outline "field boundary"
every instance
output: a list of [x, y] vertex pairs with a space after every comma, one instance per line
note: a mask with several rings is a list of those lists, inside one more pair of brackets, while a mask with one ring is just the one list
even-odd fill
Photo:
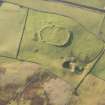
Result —
[[[22, 7], [26, 8], [27, 10], [26, 10], [25, 22], [24, 22], [23, 30], [22, 30], [22, 34], [20, 39], [20, 41], [18, 46], [18, 49], [17, 49], [17, 54], [16, 54], [16, 57], [8, 57], [8, 56], [2, 56], [1, 54], [0, 57], [7, 58], [9, 59], [17, 60], [22, 62], [36, 63], [36, 64], [42, 65], [40, 63], [34, 62], [33, 61], [25, 60], [24, 59], [18, 58], [21, 49], [21, 44], [22, 44], [23, 38], [25, 34], [24, 33], [26, 28], [27, 20], [28, 20], [28, 16], [29, 16], [29, 10], [38, 11], [38, 12], [50, 13], [50, 14], [56, 14], [56, 15], [60, 15], [61, 16], [67, 17], [70, 18], [70, 16], [66, 16], [66, 15], [61, 15], [62, 14], [54, 13], [54, 12], [47, 12], [47, 11], [43, 11], [43, 10], [37, 10], [37, 9], [33, 9], [33, 8], [26, 7], [22, 5], [19, 5], [19, 4], [13, 3], [13, 2], [3, 1], [7, 3], [8, 3]], [[85, 78], [88, 76], [88, 74], [90, 74], [90, 72], [81, 80], [80, 83], [77, 84], [77, 87], [75, 89], [77, 90], [80, 86], [84, 82]], [[101, 12], [101, 13], [105, 13], [105, 10], [103, 10], [101, 9], [101, 10], [94, 9], [95, 11]], [[98, 77], [96, 75], [93, 74], [91, 74], [94, 75], [97, 78], [101, 79], [100, 79], [105, 81], [104, 79]], [[81, 23], [79, 23], [81, 25], [81, 27], [83, 27], [85, 29], [85, 27], [83, 25], [81, 25]], [[58, 0], [52, 0], [52, 1], [58, 1]], [[95, 64], [97, 63], [99, 60]], [[88, 31], [88, 32], [90, 32]], [[72, 5], [72, 4], [71, 4]], [[82, 8], [83, 9], [83, 8]], [[91, 9], [91, 8], [90, 8]], [[93, 9], [92, 9], [93, 10]], [[78, 22], [77, 23], [78, 23]], [[87, 30], [87, 29], [86, 29]], [[100, 30], [100, 29], [99, 29]], [[92, 33], [93, 34], [93, 33]], [[94, 65], [95, 66], [95, 65]]]
[[21, 46], [23, 40], [24, 34], [26, 28], [27, 18], [28, 20], [29, 9], [27, 9], [26, 13], [25, 20], [22, 33], [18, 47], [16, 57], [17, 59], [20, 52]]
[[[61, 3], [69, 7], [75, 7], [75, 8], [80, 8], [82, 10], [84, 9], [84, 10], [87, 10], [93, 12], [105, 13], [105, 9], [104, 8], [102, 9], [102, 8], [97, 8], [97, 7], [88, 6], [88, 5], [80, 4], [80, 3], [74, 3], [75, 2], [65, 1], [65, 0], [42, 0], [43, 1], [51, 2], [54, 3], [55, 2], [55, 3]], [[24, 7], [24, 8], [30, 8], [30, 9], [36, 10], [35, 8], [28, 7], [24, 5], [12, 1], [4, 0], [3, 2], [11, 3], [11, 4], [18, 5]], [[38, 10], [38, 9], [37, 9]], [[43, 11], [43, 10], [42, 11]]]

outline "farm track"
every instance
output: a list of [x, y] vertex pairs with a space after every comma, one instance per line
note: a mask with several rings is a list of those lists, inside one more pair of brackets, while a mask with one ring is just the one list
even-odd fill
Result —
[[[98, 12], [105, 13], [105, 10], [103, 9], [90, 6], [84, 5], [79, 3], [69, 2], [71, 1], [59, 0], [49, 0], [49, 3], [51, 1], [65, 4], [69, 6], [70, 6], [82, 9], [90, 10], [94, 12]], [[45, 1], [46, 1], [47, 0], [45, 0]]]
[[[95, 58], [95, 59], [92, 64], [92, 68], [91, 66], [90, 68], [81, 80], [78, 84], [76, 88], [75, 89], [74, 93], [77, 93], [78, 90], [81, 85], [87, 77], [92, 71], [94, 67], [95, 67], [97, 63], [101, 58], [103, 55], [104, 53], [105, 55], [105, 48], [103, 48], [100, 52]], [[96, 75], [93, 76], [98, 77]], [[100, 77], [99, 79], [101, 79]], [[92, 73], [92, 75], [93, 75], [93, 74]], [[103, 80], [103, 79], [102, 78], [102, 80]], [[105, 80], [104, 79], [104, 81], [105, 81]]]
[[[6, 0], [2, 1], [8, 3], [15, 5], [20, 6], [24, 8], [25, 8], [29, 9], [27, 11], [27, 14], [24, 27], [23, 30], [22, 36], [20, 40], [19, 47], [18, 49], [16, 58], [5, 56], [0, 55], [0, 57], [1, 57], [17, 60], [22, 62], [26, 62], [39, 64], [39, 63], [26, 60], [25, 60], [18, 58], [19, 53], [21, 45], [22, 40], [23, 38], [25, 27], [27, 20], [29, 10], [30, 8], [30, 10], [42, 12], [55, 14], [70, 18], [72, 17], [68, 16], [67, 16], [60, 13], [57, 13], [53, 12], [55, 13], [48, 11], [40, 10], [28, 7], [21, 4], [15, 3], [16, 2], [4, 1]], [[101, 13], [105, 13], [105, 10], [103, 9], [98, 8], [84, 5], [76, 3], [66, 1], [62, 0], [48, 0], [48, 2], [53, 2], [62, 3], [67, 6], [70, 6], [74, 8], [78, 8], [90, 11], [94, 12], [98, 13], [96, 12]], [[85, 79], [90, 73], [99, 60], [103, 55], [102, 53], [101, 55], [97, 60], [91, 69], [82, 79], [75, 89], [77, 92], [78, 89], [84, 81]], [[100, 78], [95, 75], [93, 75], [97, 78], [105, 81], [104, 79]], [[84, 29], [84, 27], [81, 23], [77, 22], [83, 27]], [[104, 50], [103, 54], [105, 52], [105, 48]], [[86, 29], [88, 32], [90, 31]], [[95, 33], [89, 32], [93, 34]], [[76, 21], [75, 18], [74, 20]], [[43, 1], [45, 0], [41, 0]]]

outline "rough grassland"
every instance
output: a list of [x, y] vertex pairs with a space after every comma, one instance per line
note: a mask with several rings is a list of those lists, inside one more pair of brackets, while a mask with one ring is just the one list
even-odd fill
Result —
[[[102, 8], [103, 9], [105, 5], [104, 6], [105, 2], [104, 0], [77, 0], [79, 1], [75, 0], [61, 0], [64, 1], [68, 1], [76, 3], [78, 3], [90, 6], [98, 8]], [[11, 1], [17, 3], [29, 5], [31, 5], [31, 2], [34, 6], [35, 4], [34, 3], [38, 1], [29, 0], [31, 1], [25, 0], [20, 1], [22, 0], [8, 0], [6, 1]], [[44, 2], [42, 3], [47, 2], [48, 2], [50, 1], [38, 0], [40, 3]], [[54, 7], [54, 9], [55, 9], [55, 8]]]
[[[98, 62], [94, 68], [92, 72], [92, 74], [93, 74], [105, 80], [105, 52], [102, 57]], [[102, 39], [105, 43], [105, 17], [102, 24], [102, 27], [100, 31], [100, 39]]]
[[11, 1], [11, 2], [19, 4], [39, 11], [45, 11], [50, 13], [50, 12], [59, 14], [64, 15], [68, 17], [71, 17], [75, 19], [75, 21], [77, 21], [81, 24], [88, 30], [91, 32], [92, 32], [96, 33], [98, 29], [100, 24], [100, 20], [102, 19], [102, 15], [104, 14], [99, 13], [91, 12], [93, 11], [88, 11], [84, 9], [85, 10], [77, 8], [75, 8], [67, 5], [61, 4], [63, 3], [50, 2], [42, 0], [35, 0], [37, 1], [29, 0], [31, 1], [27, 0], [9, 0], [7, 1]]
[[[19, 57], [20, 58], [27, 60], [35, 61], [48, 66], [49, 65], [54, 66], [60, 68], [62, 67], [62, 62], [66, 59], [72, 56], [71, 52], [73, 52], [74, 56], [75, 56], [81, 60], [83, 60], [84, 61], [87, 56], [89, 59], [90, 60], [94, 58], [100, 51], [103, 47], [103, 44], [101, 40], [100, 40], [94, 35], [88, 32], [76, 22], [74, 21], [72, 20], [74, 19], [64, 17], [62, 16], [51, 14], [37, 12], [31, 11], [30, 10], [28, 20], [26, 25], [26, 29], [24, 35], [22, 44]], [[68, 44], [68, 45], [61, 47], [59, 47], [44, 43], [39, 40], [34, 40], [35, 36], [35, 35], [40, 36], [40, 30], [44, 28], [42, 27], [48, 26], [52, 26], [50, 25], [54, 26], [52, 25], [63, 27], [72, 32], [72, 38]], [[57, 35], [56, 38], [61, 37], [61, 35]]]
[[75, 0], [65, 0], [63, 1], [68, 1], [76, 3], [83, 4], [88, 6], [97, 7], [95, 8], [100, 8], [104, 9], [105, 4], [104, 6], [105, 2], [104, 0], [77, 0], [79, 1]]
[[105, 53], [100, 60], [98, 62], [94, 68], [92, 72], [92, 74], [93, 74], [103, 79], [105, 79]]
[[8, 56], [13, 57], [17, 56], [16, 55], [16, 54], [20, 40], [23, 28], [25, 16], [26, 14], [26, 9], [22, 8], [18, 7], [20, 6], [11, 5], [13, 4], [3, 3], [0, 8], [0, 15], [1, 13], [0, 18], [0, 55]]

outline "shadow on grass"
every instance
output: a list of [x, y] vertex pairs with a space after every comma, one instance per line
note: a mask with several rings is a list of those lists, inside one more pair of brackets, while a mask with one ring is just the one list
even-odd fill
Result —
[[0, 5], [1, 7], [4, 2], [3, 0], [0, 0]]

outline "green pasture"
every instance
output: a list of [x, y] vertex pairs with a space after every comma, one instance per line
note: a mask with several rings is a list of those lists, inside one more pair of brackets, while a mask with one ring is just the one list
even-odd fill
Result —
[[100, 60], [99, 60], [95, 66], [92, 71], [92, 74], [100, 78], [105, 80], [105, 53], [104, 53]]
[[[92, 74], [96, 75], [96, 76], [101, 78], [104, 79], [105, 79], [105, 54], [103, 54], [103, 55], [99, 61], [98, 61], [96, 65], [93, 69]], [[99, 35], [100, 39], [104, 41], [102, 42], [105, 42], [105, 16], [103, 21], [102, 24]]]
[[105, 2], [104, 0], [65, 0], [63, 1], [68, 1], [81, 4], [94, 7], [99, 8], [100, 8], [104, 9], [105, 5], [104, 6]]
[[[96, 7], [96, 8], [101, 8], [104, 9], [104, 7], [105, 5], [104, 4], [105, 4], [105, 1], [104, 0], [62, 0], [62, 1], [68, 1], [69, 2], [79, 3], [79, 4], [87, 5], [87, 6]], [[34, 4], [36, 2], [37, 3], [37, 1], [30, 0], [29, 2], [28, 0], [7, 0], [7, 1], [15, 2], [15, 3], [23, 4], [28, 6], [29, 5], [30, 6], [30, 5], [33, 6], [33, 5], [36, 5]], [[45, 4], [46, 2], [49, 2], [49, 1], [46, 0], [46, 1], [43, 0], [39, 0], [38, 2], [40, 2], [41, 3], [41, 2], [45, 2], [45, 3], [42, 3]], [[52, 2], [50, 1], [50, 2]], [[54, 1], [53, 1], [54, 2]], [[55, 8], [54, 9], [55, 9]]]
[[[89, 61], [95, 58], [98, 53], [102, 50], [103, 46], [103, 42], [99, 39], [98, 40], [97, 36], [85, 30], [86, 29], [80, 26], [82, 25], [79, 24], [71, 18], [69, 18], [62, 16], [52, 14], [30, 11], [29, 14], [23, 39], [20, 52], [19, 54], [19, 58], [23, 59], [40, 63], [44, 65], [60, 68], [62, 68], [62, 64], [65, 60], [70, 58], [70, 57], [74, 56], [78, 59], [79, 63], [81, 61], [85, 61], [87, 57]], [[48, 26], [62, 27], [70, 32], [72, 32], [70, 39], [70, 41], [64, 46], [56, 46], [52, 44], [46, 43], [45, 42], [40, 40], [40, 31], [45, 27], [50, 27]], [[55, 34], [52, 34], [51, 29], [47, 28], [47, 32], [45, 35], [45, 30], [43, 34], [45, 38], [49, 39], [50, 43], [54, 42], [59, 43], [59, 40], [56, 39], [62, 39], [62, 36], [65, 35], [63, 30], [62, 33], [58, 34], [57, 35], [55, 30], [54, 33]], [[52, 39], [52, 35], [55, 35]], [[50, 37], [48, 38], [46, 37]], [[50, 31], [50, 34], [49, 33]], [[51, 40], [50, 38], [51, 37]]]
[[96, 75], [96, 76], [101, 78], [104, 79], [105, 79], [105, 53], [97, 63], [92, 72], [92, 74]]
[[[27, 80], [27, 78], [34, 74], [34, 73], [39, 71], [39, 65], [31, 63], [23, 62], [19, 62], [21, 61], [6, 58], [0, 57], [0, 88], [3, 88], [1, 89], [0, 90], [0, 104], [4, 102], [7, 102], [7, 100], [14, 96], [16, 93], [17, 92], [23, 87], [24, 87], [25, 84]], [[12, 105], [16, 105], [16, 101], [15, 103]], [[7, 104], [10, 105], [10, 103]], [[10, 85], [10, 89], [9, 87]]]
[[[101, 24], [102, 23], [104, 14], [95, 13], [93, 12], [75, 8], [69, 7], [63, 7], [60, 3], [59, 8], [55, 8], [54, 12], [55, 11], [57, 11], [63, 14], [68, 12], [69, 13], [65, 15], [67, 16], [61, 16], [56, 14], [46, 13], [35, 11], [29, 10], [28, 21], [27, 19], [26, 27], [23, 38], [21, 48], [19, 54], [19, 58], [22, 59], [29, 61], [37, 62], [43, 65], [52, 67], [57, 68], [54, 72], [58, 73], [59, 75], [63, 74], [57, 69], [63, 69], [62, 64], [73, 56], [75, 56], [80, 64], [84, 62], [89, 62], [95, 58], [99, 53], [102, 49], [104, 45], [102, 41], [102, 40], [104, 36], [104, 22], [101, 34], [101, 38], [97, 37], [96, 33], [97, 34], [100, 28]], [[1, 13], [0, 18], [1, 25], [0, 26], [0, 55], [5, 56], [15, 57], [18, 49], [19, 44], [23, 29], [24, 22], [26, 14], [26, 9], [20, 7], [9, 3], [3, 3], [0, 10]], [[48, 7], [48, 11], [51, 13], [52, 9], [51, 5], [45, 5]], [[58, 11], [61, 7], [65, 8], [62, 12]], [[42, 10], [42, 8], [39, 8], [39, 5], [37, 8]], [[34, 9], [34, 5], [33, 3], [33, 7]]]
[[[88, 31], [96, 34], [100, 26], [100, 22], [103, 16], [103, 15], [104, 14], [93, 11], [84, 9], [81, 8], [81, 9], [73, 7], [68, 5], [64, 5], [63, 3], [51, 2], [43, 0], [35, 0], [37, 1], [29, 0], [31, 1], [27, 0], [6, 0], [12, 2], [12, 3], [16, 3], [20, 5], [22, 5], [29, 8], [39, 11], [47, 12], [52, 13], [54, 13], [66, 16], [71, 18], [76, 22], [78, 23]], [[99, 0], [100, 1], [96, 0], [92, 0], [95, 2], [102, 2]], [[89, 1], [90, 0], [86, 1], [84, 0], [84, 2], [89, 2]], [[74, 1], [78, 2], [81, 0], [76, 1], [76, 0]], [[105, 3], [101, 3], [104, 5]], [[90, 3], [94, 3], [92, 2], [90, 2]], [[75, 0], [71, 0], [73, 1]]]
[[22, 8], [18, 7], [20, 6], [11, 5], [13, 4], [3, 3], [0, 8], [0, 55], [14, 57], [16, 56], [16, 54], [20, 40], [22, 33], [24, 22], [26, 14], [26, 9]]

